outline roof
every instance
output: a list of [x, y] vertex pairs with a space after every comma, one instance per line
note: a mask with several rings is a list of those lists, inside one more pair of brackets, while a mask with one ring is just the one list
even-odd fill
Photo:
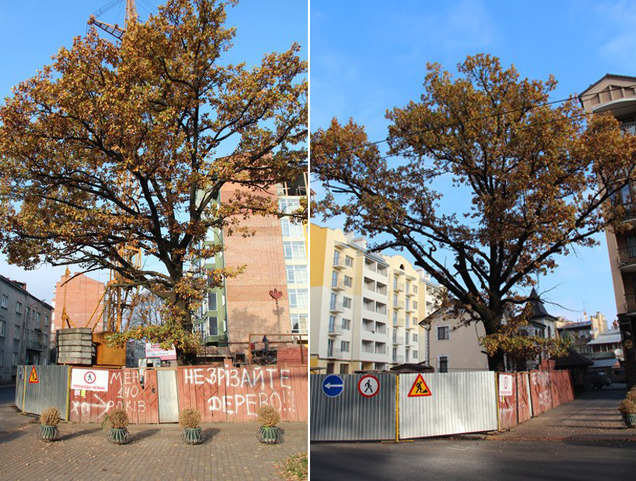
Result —
[[558, 328], [560, 330], [566, 330], [587, 329], [591, 329], [592, 325], [592, 321], [583, 321], [581, 322], [569, 322]]
[[602, 359], [593, 361], [593, 365], [590, 367], [595, 368], [605, 368], [618, 367], [620, 364], [617, 358], [611, 358], [609, 359]]
[[602, 333], [595, 339], [589, 342], [588, 345], [612, 344], [621, 343], [621, 336], [619, 330], [611, 330], [606, 332]]
[[569, 348], [568, 351], [568, 356], [560, 358], [556, 358], [555, 367], [558, 368], [565, 368], [581, 366], [587, 366], [592, 365], [592, 362], [581, 354], [574, 350]]
[[535, 289], [533, 288], [529, 297], [528, 298], [528, 302], [531, 308], [531, 315], [530, 319], [539, 318], [550, 318], [556, 321], [555, 317], [548, 313], [543, 302], [541, 301], [539, 296]]
[[636, 80], [636, 77], [624, 75], [614, 74], [607, 73], [601, 78], [589, 86], [580, 94], [579, 93], [579, 98], [580, 98], [604, 80], [610, 78], [615, 78], [629, 80]]
[[390, 369], [392, 372], [409, 373], [435, 372], [435, 369], [424, 362], [418, 363], [408, 363], [400, 364], [395, 366]]

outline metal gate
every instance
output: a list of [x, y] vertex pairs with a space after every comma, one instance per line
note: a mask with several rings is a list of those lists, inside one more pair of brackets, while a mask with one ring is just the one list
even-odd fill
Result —
[[[361, 374], [340, 375], [336, 378], [333, 374], [331, 379], [342, 380], [342, 388], [336, 388], [341, 392], [332, 398], [329, 394], [335, 394], [329, 386], [325, 386], [326, 375], [310, 375], [310, 400], [311, 417], [310, 440], [315, 441], [376, 440], [395, 439], [396, 417], [396, 376], [392, 374], [372, 374], [377, 381], [377, 387], [374, 381]], [[372, 390], [365, 393], [365, 391], [370, 385]], [[369, 386], [365, 381], [370, 381]], [[375, 388], [376, 393], [372, 394]]]
[[164, 423], [179, 422], [178, 388], [177, 381], [177, 371], [172, 369], [157, 369], [157, 382], [159, 409], [159, 422]]
[[[401, 374], [399, 378], [399, 437], [402, 439], [498, 430], [495, 373], [484, 371], [478, 372], [434, 373], [418, 374]], [[416, 383], [421, 375], [430, 395], [418, 395]]]
[[54, 407], [58, 409], [63, 419], [69, 420], [69, 387], [70, 367], [54, 365], [29, 365], [25, 366], [19, 366], [16, 378], [16, 406], [24, 412], [39, 414], [48, 407]]

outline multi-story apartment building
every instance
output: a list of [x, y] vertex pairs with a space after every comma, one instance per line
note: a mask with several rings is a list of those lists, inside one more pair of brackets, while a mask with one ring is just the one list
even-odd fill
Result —
[[[224, 249], [213, 258], [206, 260], [205, 267], [214, 268], [244, 266], [245, 270], [236, 277], [225, 279], [222, 287], [211, 289], [203, 304], [196, 327], [206, 346], [229, 347], [230, 351], [243, 351], [253, 335], [307, 333], [309, 312], [308, 291], [307, 224], [285, 217], [254, 215], [241, 220], [241, 227], [248, 227], [254, 234], [246, 237], [239, 234], [231, 235], [211, 229], [206, 242], [221, 244]], [[280, 211], [291, 214], [301, 208], [301, 199], [307, 195], [307, 176], [302, 176], [295, 181], [280, 185], [269, 194], [277, 197]], [[222, 188], [220, 202], [230, 199], [239, 186], [228, 185]]]
[[439, 288], [401, 256], [380, 255], [369, 251], [363, 238], [355, 238], [340, 231], [312, 224], [310, 229], [311, 241], [311, 261], [310, 298], [311, 304], [310, 345], [311, 367], [331, 372], [347, 373], [359, 370], [386, 370], [395, 365], [406, 363], [417, 363], [423, 361], [426, 343], [419, 322], [434, 305], [434, 292]]
[[[616, 201], [622, 202], [625, 208], [624, 229], [619, 232], [611, 229], [606, 230], [606, 234], [619, 323], [622, 338], [627, 374], [627, 382], [630, 387], [636, 385], [636, 186], [630, 185], [617, 197]], [[626, 134], [636, 134], [636, 77], [608, 74], [593, 84], [580, 94], [579, 99], [586, 113], [610, 113], [620, 122]]]
[[53, 308], [48, 304], [36, 298], [27, 291], [26, 284], [0, 276], [0, 382], [9, 382], [16, 379], [16, 366], [26, 364], [46, 364], [48, 356], [50, 321]]

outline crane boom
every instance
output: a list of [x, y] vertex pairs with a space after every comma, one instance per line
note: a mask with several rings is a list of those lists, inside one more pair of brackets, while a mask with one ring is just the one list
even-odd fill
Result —
[[88, 21], [88, 25], [94, 25], [120, 40], [131, 23], [136, 23], [138, 17], [136, 9], [135, 0], [126, 0], [126, 14], [124, 28], [122, 28], [116, 24], [114, 25], [106, 23], [96, 19], [94, 15], [91, 15]]

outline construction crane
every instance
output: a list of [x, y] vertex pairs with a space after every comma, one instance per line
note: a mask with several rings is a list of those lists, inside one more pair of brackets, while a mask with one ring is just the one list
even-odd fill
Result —
[[113, 25], [99, 20], [93, 15], [91, 15], [88, 21], [88, 25], [94, 25], [120, 40], [130, 24], [136, 23], [138, 17], [136, 9], [135, 0], [126, 0], [126, 15], [123, 29], [116, 24]]

